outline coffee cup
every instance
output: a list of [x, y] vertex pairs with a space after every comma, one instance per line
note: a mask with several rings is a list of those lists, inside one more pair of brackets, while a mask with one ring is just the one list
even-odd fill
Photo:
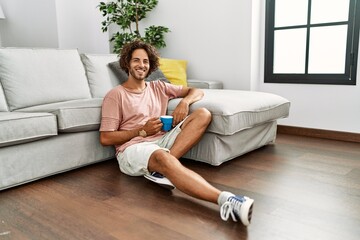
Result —
[[165, 116], [161, 116], [160, 119], [163, 125], [162, 128], [163, 131], [167, 131], [171, 130], [172, 126], [173, 118], [173, 116], [167, 115], [163, 115]]

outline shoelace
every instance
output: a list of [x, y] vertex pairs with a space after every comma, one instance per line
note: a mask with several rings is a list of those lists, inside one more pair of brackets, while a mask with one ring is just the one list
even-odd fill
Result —
[[231, 197], [221, 206], [220, 211], [220, 215], [222, 219], [222, 220], [227, 221], [230, 215], [231, 215], [233, 221], [237, 222], [237, 220], [234, 211], [235, 209], [239, 209], [239, 211], [242, 204], [242, 201], [235, 197]]

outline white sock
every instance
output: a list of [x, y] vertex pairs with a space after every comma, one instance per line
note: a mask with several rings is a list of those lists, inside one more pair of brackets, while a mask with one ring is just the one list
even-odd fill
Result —
[[233, 193], [225, 191], [222, 191], [219, 196], [217, 201], [219, 206], [221, 206], [226, 202], [229, 197], [234, 196], [236, 196]]

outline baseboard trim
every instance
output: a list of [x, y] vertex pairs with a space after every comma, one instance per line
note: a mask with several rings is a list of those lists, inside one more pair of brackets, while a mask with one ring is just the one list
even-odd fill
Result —
[[316, 129], [308, 128], [296, 127], [290, 126], [278, 125], [277, 128], [277, 132], [279, 133], [295, 135], [312, 137], [319, 138], [335, 140], [360, 143], [360, 134], [356, 133], [346, 132], [327, 130]]

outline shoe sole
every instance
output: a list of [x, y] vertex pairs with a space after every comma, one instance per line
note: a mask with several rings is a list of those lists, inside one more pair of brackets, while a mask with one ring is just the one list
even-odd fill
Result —
[[175, 189], [175, 186], [167, 184], [161, 183], [157, 181], [157, 178], [155, 178], [150, 175], [144, 175], [145, 178], [153, 182], [154, 182], [160, 186], [169, 190], [171, 190]]
[[241, 207], [241, 211], [240, 218], [241, 222], [246, 226], [248, 226], [251, 222], [253, 207], [254, 200], [249, 198], [249, 199], [242, 203]]

